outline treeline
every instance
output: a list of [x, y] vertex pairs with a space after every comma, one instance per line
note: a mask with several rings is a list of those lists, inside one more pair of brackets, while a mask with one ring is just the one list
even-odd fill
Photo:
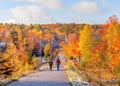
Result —
[[41, 63], [36, 57], [40, 57], [44, 52], [44, 57], [47, 59], [51, 58], [50, 57], [50, 41], [53, 34], [69, 34], [74, 32], [74, 28], [76, 28], [80, 25], [72, 24], [74, 25], [64, 24], [47, 24], [49, 25], [32, 24], [28, 25], [24, 24], [10, 24], [4, 23], [6, 24], [0, 23], [0, 73], [1, 77], [5, 78], [6, 77], [12, 76], [17, 74], [20, 75], [25, 72], [29, 72], [37, 68]]
[[75, 37], [71, 37], [71, 41], [70, 39], [67, 44], [64, 44], [64, 42], [62, 46], [63, 48], [62, 54], [63, 52], [66, 56], [67, 60], [73, 59], [77, 59], [80, 60], [80, 66], [79, 64], [75, 65], [82, 71], [86, 71], [85, 72], [92, 77], [99, 79], [106, 80], [110, 80], [119, 79], [120, 75], [120, 40], [120, 25], [118, 19], [114, 14], [113, 16], [109, 18], [107, 22], [102, 29], [95, 29], [90, 25], [85, 25], [84, 28], [79, 31], [79, 37], [78, 41]]
[[22, 25], [10, 24], [1, 24], [0, 27], [0, 74], [2, 78], [3, 78], [15, 75], [20, 75], [24, 73], [29, 72], [38, 68], [41, 63], [41, 61], [37, 58], [35, 57], [41, 56], [41, 52], [44, 51], [44, 47], [45, 47], [47, 42], [48, 42], [50, 36], [49, 32], [45, 31], [41, 25], [34, 25], [34, 27], [30, 26], [32, 25], [28, 25], [20, 24]]
[[[61, 23], [55, 24], [29, 24], [31, 25], [23, 24], [10, 24], [4, 23], [6, 24], [0, 23], [0, 75], [7, 77], [12, 75], [21, 74], [26, 71], [30, 71], [35, 69], [42, 63], [35, 57], [37, 57], [41, 56], [41, 52], [44, 52], [44, 55], [45, 59], [49, 59], [50, 57], [50, 41], [53, 34], [59, 34], [57, 35], [63, 34], [67, 36], [68, 44], [71, 39], [73, 44], [72, 36], [73, 34], [78, 41], [79, 37], [79, 32], [83, 29], [86, 24], [77, 24], [73, 23], [69, 24], [59, 24]], [[95, 30], [99, 29], [103, 29], [103, 25], [92, 25], [92, 29], [93, 27]], [[76, 52], [75, 47], [72, 45], [74, 48], [71, 50]], [[76, 42], [75, 40], [75, 45], [77, 46]], [[72, 51], [71, 54], [74, 54]], [[72, 56], [74, 55], [70, 55], [68, 56]], [[63, 43], [62, 45], [64, 45]], [[66, 55], [67, 57], [67, 54]]]

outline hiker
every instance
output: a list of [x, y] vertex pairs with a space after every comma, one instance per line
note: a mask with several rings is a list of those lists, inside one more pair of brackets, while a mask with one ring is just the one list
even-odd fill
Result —
[[59, 58], [57, 58], [56, 63], [57, 69], [58, 71], [61, 63], [61, 62]]
[[43, 59], [44, 57], [44, 52], [45, 51], [41, 50], [41, 55]]
[[52, 69], [53, 61], [51, 59], [49, 62], [49, 67], [51, 71]]

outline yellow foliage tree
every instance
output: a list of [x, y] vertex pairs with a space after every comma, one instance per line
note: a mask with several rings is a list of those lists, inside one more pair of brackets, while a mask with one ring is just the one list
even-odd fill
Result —
[[16, 51], [16, 49], [14, 45], [13, 44], [9, 44], [9, 45], [4, 53], [4, 55], [3, 53], [0, 57], [1, 61], [0, 65], [1, 63], [0, 68], [0, 73], [7, 75], [11, 75], [12, 74], [18, 70], [19, 70], [20, 64], [19, 57]]
[[50, 44], [46, 44], [44, 49], [45, 57], [46, 58], [49, 56], [50, 52]]
[[90, 51], [92, 49], [94, 49], [95, 43], [95, 38], [94, 31], [90, 25], [85, 25], [84, 28], [80, 33], [80, 38], [78, 44], [80, 48], [81, 56], [81, 61], [82, 65], [85, 65], [88, 59], [92, 54]]

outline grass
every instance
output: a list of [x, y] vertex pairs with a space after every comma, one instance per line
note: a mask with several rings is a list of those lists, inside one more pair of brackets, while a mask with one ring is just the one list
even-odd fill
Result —
[[81, 63], [74, 63], [78, 70], [84, 72], [82, 73], [86, 74], [87, 79], [88, 77], [89, 83], [90, 81], [93, 85], [98, 84], [100, 84], [100, 86], [120, 86], [119, 84], [119, 80], [118, 79], [114, 73], [107, 69], [103, 69], [95, 68], [97, 69], [89, 68], [84, 68], [79, 64]]
[[83, 76], [78, 73], [74, 67], [70, 62], [67, 62], [67, 63], [64, 68], [65, 68], [65, 71], [69, 81], [70, 81], [70, 85], [73, 86], [80, 86], [85, 84], [85, 86], [86, 86], [87, 83], [87, 86], [88, 86], [89, 83], [81, 78], [83, 78]]

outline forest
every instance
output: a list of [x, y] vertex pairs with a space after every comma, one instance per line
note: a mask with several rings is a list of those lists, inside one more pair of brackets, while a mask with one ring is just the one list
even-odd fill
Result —
[[[42, 56], [42, 52], [44, 52], [44, 59], [47, 61], [51, 59], [52, 58], [53, 59], [57, 52], [59, 52], [64, 55], [65, 55], [66, 62], [70, 62], [72, 60], [75, 65], [79, 70], [84, 72], [90, 77], [92, 76], [93, 78], [101, 80], [118, 80], [119, 82], [120, 76], [120, 28], [119, 19], [114, 15], [108, 18], [105, 24], [93, 24], [95, 25], [89, 24], [74, 24], [76, 23], [64, 24], [59, 23], [53, 24], [29, 24], [31, 25], [23, 24], [16, 24], [10, 23], [12, 24], [4, 23], [0, 23], [0, 79], [4, 79], [16, 75], [22, 75], [27, 73], [31, 73], [33, 71], [38, 70], [38, 67], [42, 64], [43, 64], [41, 60], [37, 57]], [[53, 37], [55, 34], [58, 38], [59, 37], [55, 43], [53, 47], [51, 47], [51, 41]], [[52, 57], [49, 55], [52, 54]], [[51, 54], [50, 50], [52, 50]]]

